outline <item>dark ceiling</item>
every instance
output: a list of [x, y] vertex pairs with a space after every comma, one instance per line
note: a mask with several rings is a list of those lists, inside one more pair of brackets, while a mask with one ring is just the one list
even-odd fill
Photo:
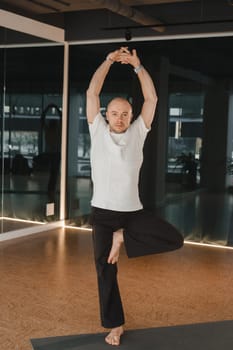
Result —
[[[109, 1], [99, 0], [94, 1], [58, 0], [0, 0], [0, 8], [13, 11], [19, 14], [62, 27], [66, 30], [66, 40], [72, 43], [78, 43], [79, 46], [72, 46], [71, 50], [74, 63], [78, 62], [80, 67], [84, 67], [88, 76], [93, 69], [93, 60], [97, 63], [102, 59], [104, 54], [120, 45], [127, 45], [131, 48], [136, 47], [141, 57], [160, 56], [167, 57], [172, 64], [190, 70], [194, 70], [208, 77], [233, 79], [233, 0], [188, 0], [184, 1], [174, 0], [114, 0]], [[125, 31], [128, 27], [131, 31], [132, 39], [127, 42], [125, 38]], [[204, 34], [207, 38], [186, 38], [187, 33], [194, 37]], [[149, 27], [159, 22], [161, 27]], [[218, 37], [215, 32], [222, 32], [223, 37]], [[95, 40], [99, 39], [99, 44], [89, 44]], [[84, 76], [84, 71], [80, 72], [76, 73]], [[135, 14], [130, 17], [130, 11]]]
[[220, 31], [232, 31], [233, 25], [233, 0], [78, 0], [0, 0], [0, 8], [59, 26], [67, 30], [67, 40], [76, 40], [119, 37], [124, 37], [124, 30], [128, 27], [131, 29], [133, 37], [161, 35], [165, 36], [170, 34], [207, 32]]

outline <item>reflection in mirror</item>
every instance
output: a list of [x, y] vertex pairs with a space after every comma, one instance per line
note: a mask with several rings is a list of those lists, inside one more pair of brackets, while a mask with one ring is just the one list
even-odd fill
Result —
[[[59, 219], [60, 168], [61, 126], [63, 67], [63, 46], [32, 46], [21, 46], [9, 45], [18, 34], [10, 32], [8, 43], [7, 38], [8, 30], [5, 29], [5, 45], [1, 49], [1, 54], [6, 56], [4, 68], [0, 75], [5, 77], [5, 91], [1, 94], [2, 104], [1, 128], [2, 132], [2, 159], [4, 163], [4, 170], [1, 174], [3, 187], [1, 195], [2, 201], [3, 232], [4, 232]], [[31, 35], [27, 40], [31, 42]], [[22, 33], [18, 36], [22, 38]]]
[[[157, 118], [148, 136], [144, 150], [144, 160], [140, 185], [142, 201], [145, 207], [157, 212], [181, 231], [186, 239], [190, 241], [233, 246], [233, 190], [232, 164], [233, 144], [233, 101], [232, 97], [233, 75], [232, 71], [233, 41], [232, 37], [217, 37], [215, 38], [203, 38], [129, 43], [129, 48], [136, 48], [143, 62], [153, 75], [159, 95], [159, 102], [156, 114]], [[69, 136], [68, 169], [68, 211], [70, 224], [87, 226], [91, 210], [90, 201], [92, 194], [92, 186], [90, 178], [90, 141], [85, 112], [85, 91], [90, 78], [96, 68], [109, 52], [116, 49], [117, 44], [101, 44], [97, 45], [72, 45], [70, 52], [70, 77]], [[114, 63], [102, 90], [101, 109], [103, 113], [112, 96], [123, 95], [136, 102], [141, 98], [137, 90], [137, 80], [133, 72], [129, 73], [125, 68]]]

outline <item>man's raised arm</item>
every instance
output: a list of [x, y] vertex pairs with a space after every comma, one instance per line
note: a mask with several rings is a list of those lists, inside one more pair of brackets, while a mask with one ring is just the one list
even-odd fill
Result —
[[108, 74], [110, 68], [113, 63], [118, 61], [119, 54], [120, 50], [116, 50], [116, 51], [109, 53], [106, 59], [97, 69], [92, 77], [88, 88], [86, 92], [86, 112], [88, 123], [92, 123], [94, 120], [95, 116], [99, 113], [100, 109], [100, 100], [99, 96], [104, 82], [107, 74]]
[[145, 68], [141, 65], [139, 57], [137, 55], [136, 50], [132, 50], [132, 55], [128, 50], [128, 52], [125, 51], [121, 54], [120, 59], [122, 63], [126, 63], [130, 64], [134, 67], [135, 73], [137, 73], [140, 83], [144, 99], [144, 101], [141, 112], [142, 117], [147, 128], [150, 128], [152, 122], [154, 118], [157, 102], [158, 99], [154, 84], [149, 74]]

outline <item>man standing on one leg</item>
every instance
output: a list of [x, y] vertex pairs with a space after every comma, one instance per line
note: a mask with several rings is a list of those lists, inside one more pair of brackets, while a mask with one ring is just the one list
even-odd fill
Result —
[[[110, 345], [120, 345], [120, 338], [123, 333], [124, 315], [117, 279], [117, 264], [121, 245], [124, 241], [128, 256], [133, 257], [176, 249], [182, 246], [183, 240], [180, 234], [170, 225], [160, 219], [155, 219], [144, 212], [140, 201], [138, 188], [139, 174], [143, 159], [143, 148], [144, 142], [154, 117], [157, 101], [157, 96], [153, 82], [147, 70], [142, 66], [135, 50], [131, 53], [128, 48], [122, 47], [108, 55], [106, 60], [98, 67], [91, 80], [87, 93], [87, 116], [91, 138], [91, 160], [93, 185], [92, 210], [93, 238], [95, 259], [98, 281], [101, 317], [103, 327], [112, 329], [105, 340]], [[144, 99], [140, 115], [132, 124], [132, 109], [130, 103], [122, 97], [116, 97], [108, 104], [106, 113], [107, 123], [100, 113], [100, 94], [103, 84], [111, 66], [115, 61], [132, 66], [139, 79]]]

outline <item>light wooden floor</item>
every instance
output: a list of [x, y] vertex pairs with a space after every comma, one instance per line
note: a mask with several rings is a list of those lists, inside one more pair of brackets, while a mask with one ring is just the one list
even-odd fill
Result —
[[[93, 263], [91, 234], [87, 232], [68, 229], [50, 231], [7, 243], [0, 243], [0, 350], [31, 350], [29, 339], [43, 337], [98, 332], [104, 331], [99, 325], [98, 304], [95, 270]], [[233, 319], [233, 251], [221, 249], [185, 245], [180, 251], [128, 260], [123, 249], [119, 265], [119, 279], [126, 316], [126, 329], [132, 329]]]

